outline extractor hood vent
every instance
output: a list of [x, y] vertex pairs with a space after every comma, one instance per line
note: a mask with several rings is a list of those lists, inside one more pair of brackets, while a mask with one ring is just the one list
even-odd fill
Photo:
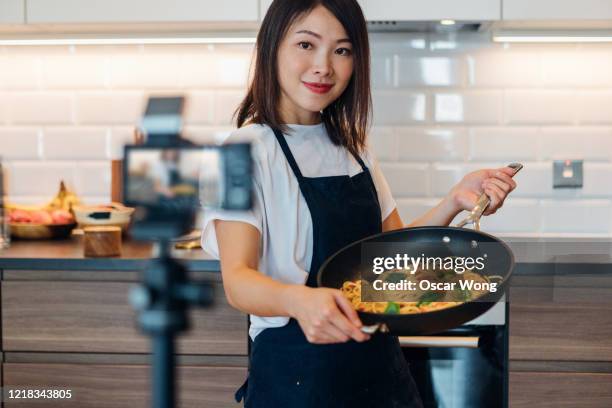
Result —
[[382, 32], [394, 32], [417, 33], [447, 33], [470, 32], [476, 32], [483, 31], [491, 23], [475, 22], [457, 22], [452, 25], [444, 25], [437, 21], [394, 21], [386, 20], [384, 21], [368, 21], [367, 23], [369, 32], [375, 33]]

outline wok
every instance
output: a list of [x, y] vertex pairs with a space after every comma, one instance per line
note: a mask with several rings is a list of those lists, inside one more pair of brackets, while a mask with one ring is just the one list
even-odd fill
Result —
[[352, 243], [341, 249], [326, 260], [318, 271], [317, 280], [318, 286], [340, 289], [345, 281], [360, 279], [366, 265], [362, 260], [362, 251], [367, 244], [385, 244], [392, 243], [401, 244], [407, 253], [418, 254], [424, 252], [426, 256], [445, 256], [478, 257], [486, 253], [485, 269], [477, 272], [487, 276], [499, 275], [496, 292], [489, 292], [473, 300], [448, 308], [419, 314], [380, 314], [357, 311], [364, 326], [373, 326], [396, 335], [426, 335], [445, 331], [456, 327], [477, 317], [488, 310], [499, 300], [506, 290], [514, 264], [514, 257], [508, 245], [497, 238], [484, 232], [464, 228], [450, 227], [416, 227], [391, 231], [374, 235]]

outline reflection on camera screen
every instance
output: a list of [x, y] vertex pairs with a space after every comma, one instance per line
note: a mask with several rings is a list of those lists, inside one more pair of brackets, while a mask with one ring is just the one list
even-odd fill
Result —
[[[212, 149], [196, 148], [149, 148], [147, 149], [134, 149], [130, 151], [128, 160], [126, 197], [128, 202], [151, 206], [164, 206], [171, 203], [175, 207], [195, 207], [199, 205], [200, 179], [218, 179], [219, 173], [219, 157], [218, 152]], [[204, 183], [210, 187], [212, 183]]]

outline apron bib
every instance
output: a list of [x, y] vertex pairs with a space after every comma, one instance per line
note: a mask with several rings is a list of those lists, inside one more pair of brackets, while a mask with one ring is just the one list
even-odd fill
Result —
[[[245, 399], [245, 408], [395, 408], [422, 407], [417, 390], [401, 350], [397, 337], [379, 333], [373, 335], [369, 341], [361, 343], [350, 340], [346, 343], [328, 344], [313, 344], [308, 342], [297, 321], [291, 318], [286, 326], [275, 328], [267, 328], [254, 339], [250, 352], [250, 363], [248, 379], [236, 393], [236, 400]], [[354, 176], [304, 177], [301, 172], [281, 131], [275, 130], [275, 135], [296, 178], [311, 215], [313, 226], [313, 253], [306, 286], [316, 287], [316, 275], [323, 262], [336, 251], [353, 242], [382, 231], [381, 212], [375, 187], [369, 171], [359, 156], [354, 156], [363, 170]]]

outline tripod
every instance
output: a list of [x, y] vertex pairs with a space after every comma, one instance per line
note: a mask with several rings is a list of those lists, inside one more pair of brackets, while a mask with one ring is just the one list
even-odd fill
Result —
[[152, 338], [152, 408], [174, 408], [176, 399], [175, 390], [175, 337], [180, 333], [189, 330], [189, 322], [187, 314], [189, 306], [206, 306], [212, 304], [213, 298], [213, 286], [208, 283], [189, 283], [186, 267], [179, 261], [171, 257], [169, 239], [162, 239], [159, 243], [159, 256], [152, 260], [144, 272], [142, 283], [133, 289], [130, 295], [131, 303], [139, 311], [138, 320], [140, 328]]

